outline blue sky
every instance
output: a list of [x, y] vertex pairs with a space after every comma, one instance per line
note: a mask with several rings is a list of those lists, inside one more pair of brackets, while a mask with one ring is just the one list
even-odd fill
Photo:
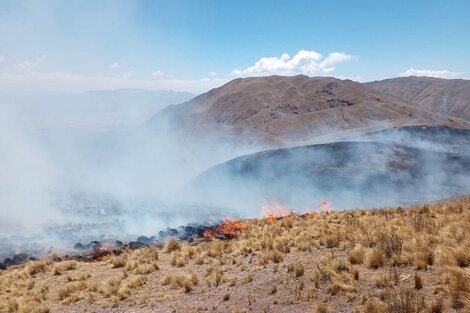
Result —
[[[187, 90], [199, 93], [239, 76], [280, 74], [289, 75], [300, 74], [330, 76], [366, 81], [404, 75], [425, 75], [448, 78], [470, 78], [470, 1], [391, 1], [274, 1], [205, 1], [201, 0], [133, 1], [20, 1], [0, 0], [0, 84], [2, 90], [20, 90], [75, 91], [129, 87]], [[256, 65], [261, 58], [267, 59]]]

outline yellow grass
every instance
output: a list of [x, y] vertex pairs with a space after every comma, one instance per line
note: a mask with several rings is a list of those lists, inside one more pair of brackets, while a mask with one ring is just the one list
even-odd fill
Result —
[[71, 305], [83, 311], [94, 305], [93, 310], [99, 313], [99, 308], [120, 306], [125, 311], [146, 307], [150, 310], [201, 311], [249, 312], [271, 308], [276, 311], [303, 312], [334, 312], [344, 307], [349, 312], [470, 312], [470, 205], [465, 202], [454, 204], [434, 204], [407, 209], [369, 210], [348, 211], [320, 214], [308, 219], [293, 216], [272, 222], [257, 220], [246, 221], [247, 228], [235, 239], [191, 244], [173, 239], [168, 240], [163, 248], [153, 247], [125, 251], [121, 254], [98, 262], [86, 263], [75, 261], [32, 261], [0, 272], [0, 312], [60, 312]]

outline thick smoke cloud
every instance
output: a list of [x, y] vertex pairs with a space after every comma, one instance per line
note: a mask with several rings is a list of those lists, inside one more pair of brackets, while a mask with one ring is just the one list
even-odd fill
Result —
[[[97, 240], [107, 238], [130, 240], [142, 235], [153, 235], [169, 226], [176, 226], [194, 222], [205, 222], [208, 218], [221, 217], [217, 208], [196, 206], [180, 189], [205, 169], [239, 155], [253, 151], [241, 147], [235, 148], [230, 144], [212, 144], [209, 137], [204, 145], [177, 136], [171, 125], [159, 125], [158, 130], [142, 125], [133, 128], [104, 130], [97, 128], [69, 128], [31, 129], [30, 119], [22, 117], [23, 112], [13, 105], [0, 105], [0, 208], [0, 246], [14, 246], [69, 247], [78, 241]], [[5, 247], [0, 254], [7, 254]]]

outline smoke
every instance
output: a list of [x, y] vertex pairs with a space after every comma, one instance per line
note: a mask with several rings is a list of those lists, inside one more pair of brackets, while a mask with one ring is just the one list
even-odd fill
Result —
[[[8, 256], [12, 247], [30, 250], [52, 246], [56, 248], [69, 247], [75, 243], [108, 238], [126, 240], [131, 240], [141, 235], [154, 235], [170, 226], [174, 227], [193, 222], [204, 222], [211, 218], [222, 216], [218, 208], [209, 206], [199, 207], [181, 191], [182, 187], [203, 171], [217, 164], [246, 153], [256, 151], [260, 148], [236, 147], [230, 143], [223, 144], [207, 136], [204, 143], [181, 137], [171, 125], [162, 123], [155, 128], [140, 125], [136, 127], [103, 129], [86, 126], [79, 127], [38, 129], [31, 125], [31, 116], [24, 116], [24, 108], [3, 102], [0, 107], [0, 256]], [[89, 115], [88, 106], [76, 106], [74, 112], [83, 116]], [[56, 112], [49, 106], [43, 106], [45, 116]]]
[[264, 199], [276, 198], [289, 207], [301, 210], [305, 208], [314, 209], [319, 202], [326, 199], [331, 200], [335, 208], [346, 209], [409, 205], [470, 192], [470, 176], [469, 131], [453, 129], [441, 126], [431, 127], [412, 126], [394, 130], [386, 130], [360, 135], [338, 138], [330, 143], [267, 151], [237, 158], [204, 172], [187, 187], [187, 192], [192, 194], [201, 201], [222, 207], [229, 207], [238, 214], [253, 217], [258, 211], [259, 203]]
[[322, 129], [323, 133], [337, 133], [339, 137], [325, 137], [320, 140], [340, 143], [272, 150], [261, 140], [240, 140], [236, 134], [206, 131], [202, 137], [180, 130], [180, 126], [166, 119], [152, 120], [158, 124], [153, 128], [146, 124], [138, 127], [102, 129], [98, 128], [53, 128], [46, 130], [31, 130], [29, 123], [15, 107], [3, 105], [0, 109], [0, 234], [0, 255], [8, 256], [9, 250], [4, 245], [24, 248], [69, 247], [78, 242], [107, 239], [132, 240], [141, 235], [156, 235], [160, 230], [194, 222], [203, 223], [211, 219], [225, 217], [259, 217], [261, 202], [275, 197], [288, 207], [299, 210], [314, 209], [322, 200], [330, 200], [336, 209], [408, 204], [470, 191], [469, 156], [470, 137], [468, 132], [441, 127], [411, 127], [396, 131], [378, 131], [366, 134], [347, 136], [333, 129]]
[[26, 133], [21, 131], [16, 123], [20, 119], [11, 111], [3, 110], [0, 115], [0, 170], [1, 174], [0, 185], [0, 225], [0, 231], [5, 234], [24, 229], [33, 231], [50, 218], [56, 216], [55, 210], [51, 208], [50, 201], [46, 191], [55, 184], [57, 174], [54, 168], [48, 161], [44, 154], [40, 152], [39, 143]]

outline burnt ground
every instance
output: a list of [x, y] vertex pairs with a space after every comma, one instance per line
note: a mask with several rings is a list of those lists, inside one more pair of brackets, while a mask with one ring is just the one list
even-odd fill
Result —
[[232, 203], [244, 203], [246, 207], [253, 206], [265, 199], [275, 197], [288, 206], [297, 207], [307, 207], [324, 198], [332, 200], [336, 208], [379, 207], [418, 203], [470, 192], [470, 156], [466, 153], [432, 149], [424, 147], [413, 147], [394, 143], [345, 141], [332, 143], [273, 150], [253, 154], [237, 158], [212, 168], [197, 177], [187, 189], [196, 195], [203, 195], [199, 201], [228, 206]]

